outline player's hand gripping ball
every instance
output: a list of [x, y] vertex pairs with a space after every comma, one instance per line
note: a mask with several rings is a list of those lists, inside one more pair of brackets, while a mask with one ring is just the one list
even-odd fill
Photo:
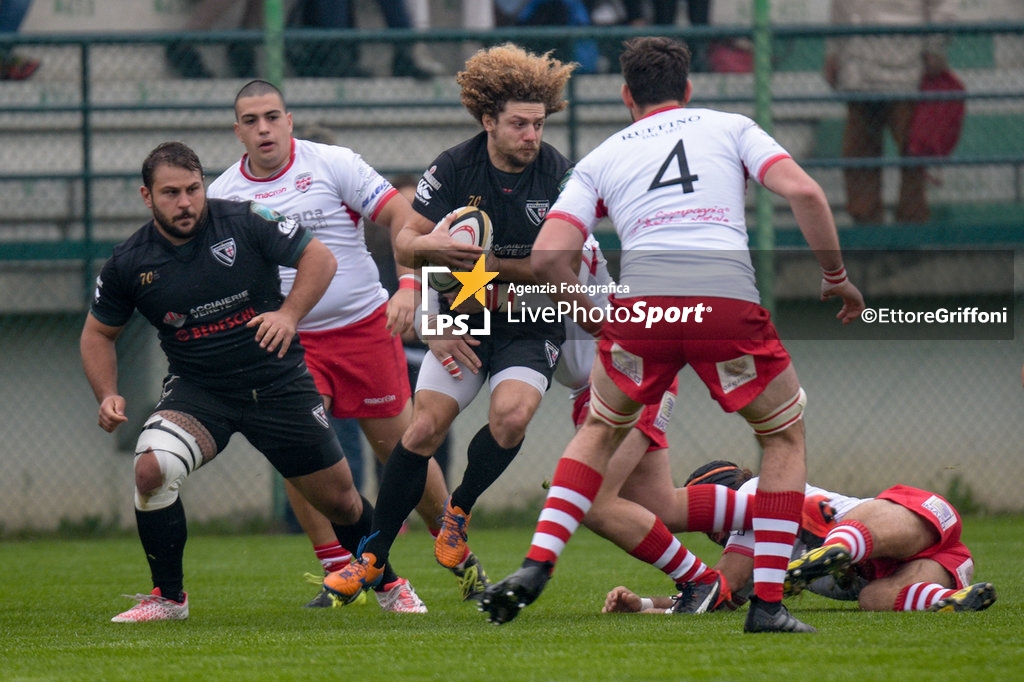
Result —
[[[461, 243], [477, 245], [486, 251], [491, 248], [493, 235], [491, 222], [487, 213], [479, 208], [471, 206], [465, 206], [455, 210], [456, 217], [449, 227], [449, 234], [453, 240]], [[449, 292], [461, 286], [461, 282], [450, 274], [431, 272], [428, 277], [428, 285], [433, 289], [442, 293]]]

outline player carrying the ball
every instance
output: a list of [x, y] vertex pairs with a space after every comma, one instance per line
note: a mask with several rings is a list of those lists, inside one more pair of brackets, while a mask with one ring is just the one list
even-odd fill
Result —
[[[528, 263], [532, 246], [549, 207], [554, 203], [571, 163], [542, 138], [547, 117], [566, 108], [563, 91], [575, 67], [545, 55], [532, 54], [515, 45], [506, 44], [477, 52], [457, 76], [463, 104], [485, 129], [472, 138], [441, 153], [419, 180], [414, 207], [417, 214], [403, 229], [396, 243], [397, 255], [408, 267], [419, 267], [427, 261], [459, 271], [471, 271], [483, 252], [479, 246], [455, 243], [447, 231], [455, 209], [470, 204], [489, 214], [493, 228], [493, 248], [486, 256], [486, 271], [498, 273], [499, 283], [536, 283]], [[471, 512], [479, 496], [494, 483], [521, 449], [527, 426], [549, 386], [565, 334], [562, 323], [509, 324], [492, 315], [490, 336], [463, 335], [432, 340], [418, 378], [412, 423], [388, 459], [383, 472], [371, 533], [358, 560], [324, 578], [324, 586], [343, 600], [351, 600], [378, 581], [401, 525], [422, 495], [429, 461], [456, 417], [471, 402], [487, 379], [491, 393], [488, 420], [470, 441], [463, 479], [449, 497], [435, 544], [435, 559], [445, 567], [457, 567], [468, 557], [467, 530]]]

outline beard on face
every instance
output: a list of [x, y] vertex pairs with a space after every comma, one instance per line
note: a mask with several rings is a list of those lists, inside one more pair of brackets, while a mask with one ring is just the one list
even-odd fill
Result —
[[164, 232], [176, 239], [187, 240], [195, 236], [196, 230], [199, 224], [201, 216], [188, 212], [179, 214], [176, 219], [187, 218], [192, 218], [194, 221], [191, 228], [187, 230], [177, 226], [174, 221], [154, 207], [152, 211], [154, 220]]
[[503, 158], [507, 165], [515, 167], [522, 171], [535, 161], [539, 153], [539, 147], [525, 149], [521, 148], [512, 150], [499, 150], [498, 152]]

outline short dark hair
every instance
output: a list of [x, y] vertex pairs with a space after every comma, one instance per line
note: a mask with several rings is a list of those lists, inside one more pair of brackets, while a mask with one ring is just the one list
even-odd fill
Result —
[[624, 79], [636, 104], [641, 107], [671, 101], [684, 102], [689, 73], [691, 56], [690, 50], [684, 42], [667, 37], [655, 36], [634, 38], [624, 42], [624, 49], [620, 56], [620, 65]]
[[729, 461], [721, 460], [715, 460], [705, 464], [693, 471], [687, 479], [684, 485], [688, 487], [692, 485], [705, 484], [721, 485], [737, 490], [747, 481], [751, 479], [753, 475], [751, 471]]
[[245, 84], [238, 92], [234, 100], [234, 108], [237, 118], [237, 106], [240, 99], [251, 97], [256, 97], [268, 94], [276, 94], [284, 105], [284, 96], [281, 90], [273, 84], [267, 81], [259, 79], [254, 79]]
[[149, 189], [153, 187], [153, 178], [156, 168], [162, 165], [166, 165], [192, 171], [197, 171], [202, 178], [204, 174], [198, 155], [184, 143], [173, 141], [160, 144], [149, 153], [143, 163], [141, 172], [143, 185]]

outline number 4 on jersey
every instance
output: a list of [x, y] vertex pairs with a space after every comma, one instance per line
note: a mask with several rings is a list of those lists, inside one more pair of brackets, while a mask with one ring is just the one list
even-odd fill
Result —
[[[683, 193], [691, 193], [695, 191], [693, 184], [700, 176], [690, 174], [682, 140], [679, 140], [659, 169], [655, 178], [649, 187], [648, 191], [659, 188], [678, 184], [682, 186]], [[666, 179], [666, 172], [671, 165], [675, 161], [678, 167], [678, 176], [672, 176]]]

